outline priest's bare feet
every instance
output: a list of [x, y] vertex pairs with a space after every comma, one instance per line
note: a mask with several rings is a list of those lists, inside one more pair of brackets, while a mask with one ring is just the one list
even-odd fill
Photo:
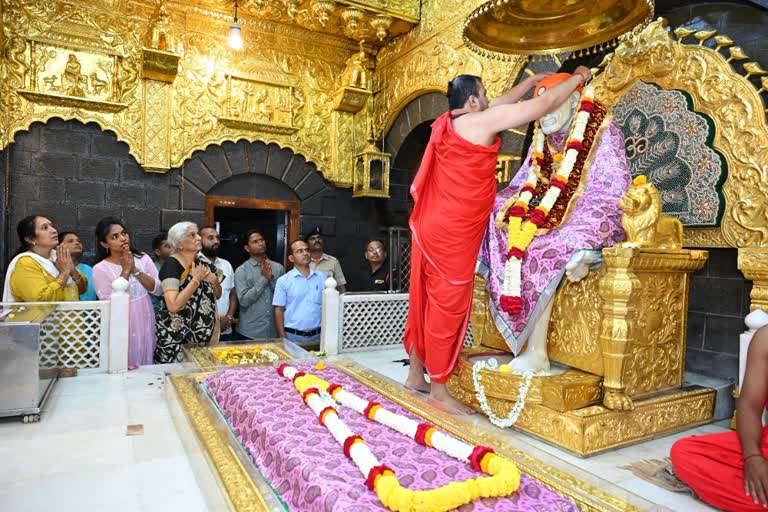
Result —
[[409, 376], [405, 381], [405, 385], [406, 389], [411, 389], [420, 393], [429, 393], [429, 383], [422, 377], [420, 382], [418, 381], [413, 382]]
[[407, 389], [409, 389], [424, 393], [430, 393], [430, 384], [426, 380], [422, 371], [424, 370], [414, 371], [413, 364], [409, 370], [409, 374], [404, 384]]
[[431, 390], [429, 399], [429, 403], [450, 414], [457, 415], [469, 415], [477, 413], [471, 407], [453, 398], [448, 392], [445, 384], [433, 382], [431, 385]]
[[426, 380], [424, 376], [424, 367], [422, 363], [415, 354], [413, 351], [409, 356], [410, 360], [409, 373], [404, 385], [408, 389], [414, 390], [419, 392], [426, 393], [430, 393], [430, 385]]

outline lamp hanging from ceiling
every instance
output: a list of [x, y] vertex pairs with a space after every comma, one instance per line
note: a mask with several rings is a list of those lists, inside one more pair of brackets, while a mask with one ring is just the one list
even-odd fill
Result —
[[237, 16], [238, 4], [237, 0], [235, 0], [234, 7], [234, 18], [233, 23], [230, 29], [228, 40], [230, 47], [236, 50], [241, 50], [243, 47], [243, 43], [240, 25], [239, 25]]

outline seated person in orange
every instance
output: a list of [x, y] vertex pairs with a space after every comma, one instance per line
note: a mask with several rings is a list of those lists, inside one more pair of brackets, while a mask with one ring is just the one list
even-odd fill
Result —
[[727, 511], [752, 511], [763, 510], [768, 507], [768, 428], [763, 426], [761, 421], [764, 408], [768, 399], [768, 325], [757, 331], [749, 346], [745, 375], [737, 406], [737, 432], [727, 432], [684, 438], [676, 442], [671, 449], [672, 464], [677, 477], [689, 485], [701, 500], [719, 509]]

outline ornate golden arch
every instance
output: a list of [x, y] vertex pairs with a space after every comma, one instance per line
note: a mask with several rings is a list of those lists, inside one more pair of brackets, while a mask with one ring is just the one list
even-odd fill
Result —
[[446, 94], [446, 89], [433, 86], [416, 89], [410, 92], [406, 95], [399, 99], [397, 104], [393, 106], [385, 119], [382, 133], [385, 135], [389, 132], [402, 111], [412, 102], [422, 96], [432, 93]]
[[9, 132], [7, 139], [0, 144], [0, 150], [2, 150], [9, 144], [15, 142], [16, 135], [30, 130], [32, 124], [39, 122], [45, 124], [52, 119], [60, 119], [64, 121], [70, 121], [75, 120], [84, 124], [93, 123], [97, 124], [102, 131], [114, 133], [117, 141], [126, 143], [130, 155], [139, 162], [141, 161], [141, 155], [137, 150], [139, 146], [131, 135], [121, 128], [120, 126], [110, 122], [97, 114], [83, 111], [66, 111], [62, 110], [61, 112], [51, 112], [33, 117], [26, 118], [23, 124], [14, 125], [13, 131]]
[[[720, 228], [685, 228], [685, 245], [691, 247], [739, 247], [768, 246], [768, 128], [764, 113], [765, 108], [758, 92], [745, 77], [735, 72], [719, 50], [734, 43], [723, 35], [715, 38], [718, 47], [714, 50], [703, 46], [703, 42], [716, 35], [716, 31], [696, 32], [694, 36], [702, 42], [698, 45], [690, 45], [671, 38], [665, 27], [665, 20], [659, 19], [651, 24], [638, 36], [625, 41], [603, 61], [604, 69], [593, 81], [597, 96], [606, 104], [613, 105], [639, 80], [653, 83], [665, 89], [682, 90], [691, 96], [695, 110], [706, 114], [713, 120], [715, 127], [714, 147], [726, 158], [728, 174], [722, 190], [725, 198], [725, 208]], [[676, 33], [680, 39], [693, 34], [689, 29], [677, 29]], [[740, 50], [731, 47], [731, 55]]]

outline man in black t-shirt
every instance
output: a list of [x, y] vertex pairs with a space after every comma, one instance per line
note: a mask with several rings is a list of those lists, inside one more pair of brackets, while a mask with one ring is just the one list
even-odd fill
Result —
[[389, 266], [386, 259], [387, 255], [383, 241], [378, 239], [371, 239], [366, 246], [365, 257], [369, 265], [370, 272], [365, 290], [368, 291], [389, 291], [390, 287], [390, 279]]

